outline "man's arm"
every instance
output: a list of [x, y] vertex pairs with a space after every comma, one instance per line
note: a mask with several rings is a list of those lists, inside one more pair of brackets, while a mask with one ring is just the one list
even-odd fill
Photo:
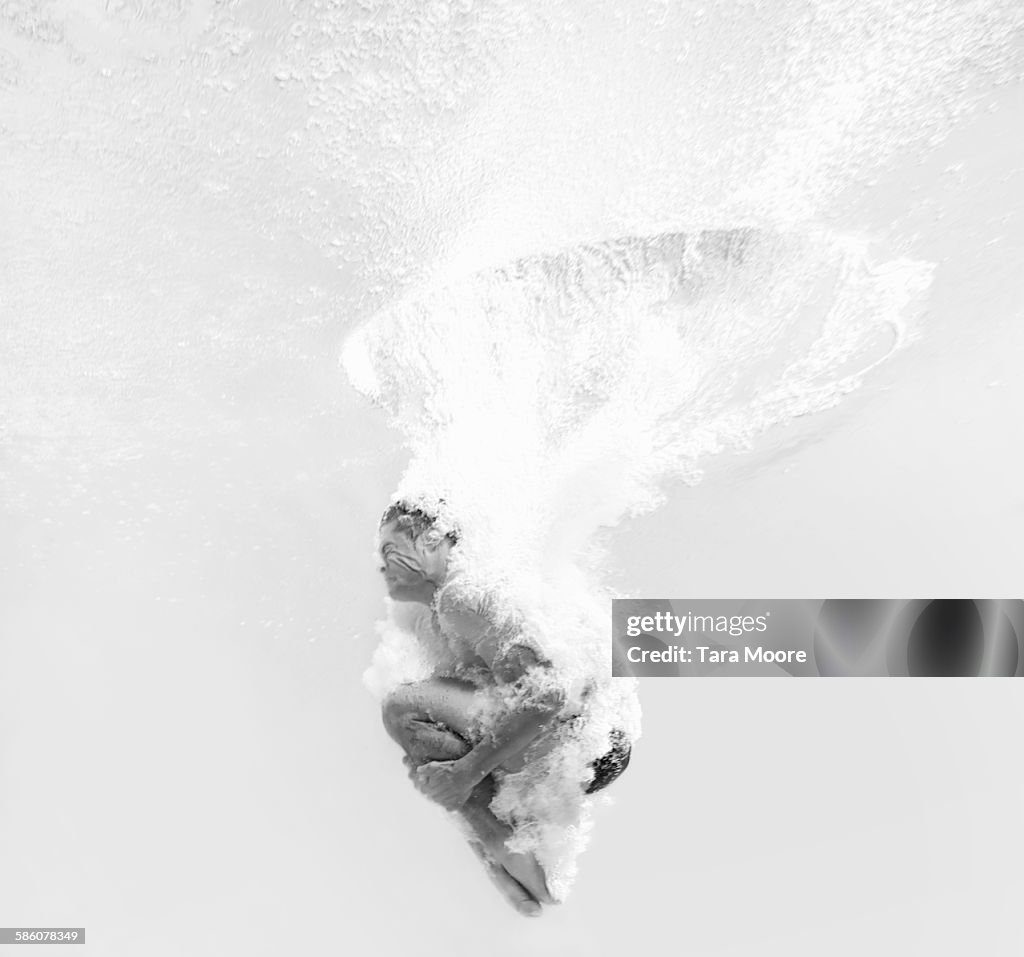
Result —
[[433, 762], [418, 769], [416, 783], [422, 792], [444, 806], [453, 809], [464, 804], [472, 791], [496, 768], [508, 763], [522, 755], [555, 718], [564, 706], [565, 695], [553, 682], [545, 689], [543, 680], [551, 674], [552, 664], [541, 659], [533, 649], [524, 644], [501, 645], [496, 637], [488, 635], [476, 646], [477, 653], [490, 667], [498, 686], [514, 690], [513, 686], [532, 672], [531, 678], [538, 679], [537, 686], [520, 704], [500, 714], [490, 733], [462, 758], [449, 762]]
[[478, 780], [482, 780], [496, 768], [517, 757], [529, 747], [542, 731], [546, 729], [565, 705], [565, 694], [552, 683], [545, 687], [545, 681], [551, 677], [553, 669], [551, 663], [541, 659], [533, 649], [524, 644], [513, 644], [492, 655], [478, 646], [478, 652], [490, 666], [499, 687], [511, 688], [532, 670], [536, 686], [522, 702], [500, 716], [488, 735], [461, 760]]

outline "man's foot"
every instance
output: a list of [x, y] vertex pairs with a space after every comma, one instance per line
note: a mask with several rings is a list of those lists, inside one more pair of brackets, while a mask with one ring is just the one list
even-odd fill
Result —
[[489, 848], [494, 860], [515, 880], [526, 889], [535, 900], [543, 904], [551, 904], [556, 903], [550, 893], [543, 870], [533, 854], [509, 852], [502, 841], [500, 846]]
[[542, 911], [541, 905], [504, 867], [492, 860], [482, 846], [475, 841], [471, 841], [470, 845], [485, 867], [493, 882], [508, 902], [522, 915], [534, 917], [540, 916]]

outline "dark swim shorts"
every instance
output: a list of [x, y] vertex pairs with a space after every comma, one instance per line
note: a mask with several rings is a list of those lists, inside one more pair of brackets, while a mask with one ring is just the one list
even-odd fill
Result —
[[585, 794], [593, 794], [603, 789], [616, 780], [625, 770], [629, 763], [631, 755], [631, 747], [624, 732], [620, 730], [615, 730], [610, 733], [611, 749], [589, 765], [594, 771], [594, 777], [591, 783], [585, 788]]

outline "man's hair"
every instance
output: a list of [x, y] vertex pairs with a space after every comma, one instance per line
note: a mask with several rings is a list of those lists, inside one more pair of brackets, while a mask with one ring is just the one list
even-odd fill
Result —
[[434, 545], [446, 538], [454, 545], [459, 541], [459, 535], [454, 529], [444, 532], [437, 528], [437, 517], [422, 509], [400, 501], [389, 506], [382, 515], [379, 525], [380, 528], [394, 521], [398, 530], [408, 533], [415, 542], [422, 537], [431, 533], [428, 544]]

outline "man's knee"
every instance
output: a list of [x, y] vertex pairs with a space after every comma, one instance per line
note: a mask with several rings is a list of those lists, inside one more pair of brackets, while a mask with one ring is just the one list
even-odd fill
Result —
[[382, 704], [382, 719], [386, 730], [390, 737], [401, 743], [410, 730], [410, 720], [422, 717], [422, 707], [417, 695], [418, 683], [407, 683], [400, 686], [386, 696]]

